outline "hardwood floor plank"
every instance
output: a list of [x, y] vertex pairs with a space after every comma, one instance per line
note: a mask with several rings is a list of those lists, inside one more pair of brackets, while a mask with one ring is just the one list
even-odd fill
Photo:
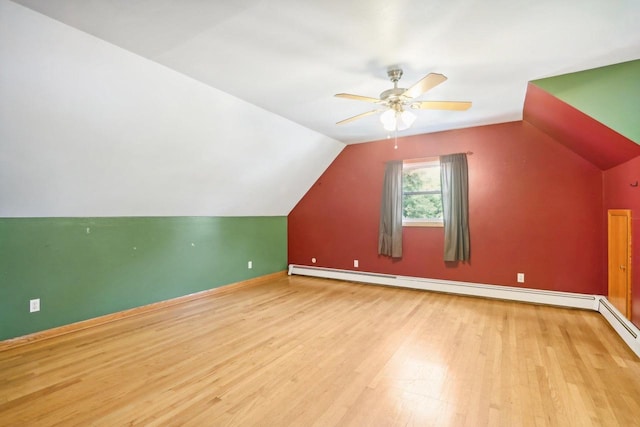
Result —
[[640, 362], [598, 313], [294, 276], [274, 278], [257, 286], [239, 287], [233, 291], [213, 294], [0, 352], [0, 425], [224, 425], [419, 426], [507, 425], [512, 426], [633, 425], [640, 410]]

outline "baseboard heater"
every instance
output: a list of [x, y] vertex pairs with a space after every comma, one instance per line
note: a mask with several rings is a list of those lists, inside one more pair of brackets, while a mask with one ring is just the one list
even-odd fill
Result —
[[515, 301], [589, 310], [598, 311], [610, 324], [616, 332], [637, 356], [640, 357], [640, 330], [622, 315], [604, 296], [522, 288], [446, 280], [394, 275], [360, 271], [346, 270], [290, 264], [288, 270], [288, 275], [299, 275], [371, 284], [424, 290], [429, 291]]

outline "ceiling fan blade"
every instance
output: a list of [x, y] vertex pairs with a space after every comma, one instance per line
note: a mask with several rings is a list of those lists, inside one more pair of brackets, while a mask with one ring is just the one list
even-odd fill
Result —
[[430, 73], [411, 87], [404, 92], [402, 96], [410, 98], [415, 98], [438, 85], [447, 80], [447, 77], [441, 74], [434, 73]]
[[338, 125], [345, 124], [359, 119], [376, 113], [380, 111], [378, 110], [373, 110], [368, 112], [362, 113], [357, 115], [343, 120], [336, 123]]
[[470, 108], [473, 102], [463, 101], [423, 101], [411, 103], [411, 108], [416, 109], [426, 109], [449, 110], [463, 111]]
[[350, 99], [361, 101], [362, 101], [373, 103], [377, 103], [382, 101], [378, 98], [374, 98], [370, 97], [351, 94], [344, 93], [340, 93], [335, 95], [335, 97]]

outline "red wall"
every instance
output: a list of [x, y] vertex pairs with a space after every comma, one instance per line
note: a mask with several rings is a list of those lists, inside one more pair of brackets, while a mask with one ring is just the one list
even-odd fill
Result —
[[[363, 271], [584, 293], [604, 294], [607, 288], [604, 279], [602, 171], [525, 121], [401, 138], [397, 151], [389, 140], [347, 146], [288, 216], [289, 263], [310, 265], [313, 257], [317, 259], [316, 266], [355, 270], [352, 260], [359, 259], [359, 270]], [[443, 228], [404, 228], [403, 259], [395, 260], [377, 255], [377, 237], [384, 162], [394, 159], [407, 159], [472, 151], [469, 157], [471, 261], [465, 264], [443, 263]], [[517, 272], [525, 272], [525, 285], [515, 283]]]
[[[608, 209], [632, 209], [632, 241], [636, 244], [632, 249], [632, 322], [636, 325], [640, 327], [640, 186], [636, 187], [629, 185], [640, 181], [640, 156], [634, 159], [604, 172], [604, 202], [605, 214]], [[604, 268], [606, 272], [606, 256]]]

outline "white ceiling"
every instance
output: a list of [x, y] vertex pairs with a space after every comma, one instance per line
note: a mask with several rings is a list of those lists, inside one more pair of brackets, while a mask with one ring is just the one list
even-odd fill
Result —
[[0, 217], [182, 216], [286, 216], [345, 146], [340, 142], [154, 62], [7, 0], [0, 1]]
[[474, 106], [466, 112], [420, 111], [417, 121], [405, 135], [517, 120], [521, 118], [527, 81], [640, 58], [640, 2], [636, 0], [490, 0], [486, 1], [378, 0], [248, 0], [220, 1], [184, 0], [16, 0], [16, 2], [69, 25], [332, 138], [348, 143], [376, 140], [387, 136], [375, 115], [338, 127], [336, 121], [373, 109], [370, 104], [332, 97], [334, 93], [345, 92], [375, 97], [391, 86], [385, 73], [390, 65], [399, 65], [405, 70], [401, 86], [407, 87], [431, 71], [444, 74], [450, 79], [420, 98], [426, 100], [469, 100]]

